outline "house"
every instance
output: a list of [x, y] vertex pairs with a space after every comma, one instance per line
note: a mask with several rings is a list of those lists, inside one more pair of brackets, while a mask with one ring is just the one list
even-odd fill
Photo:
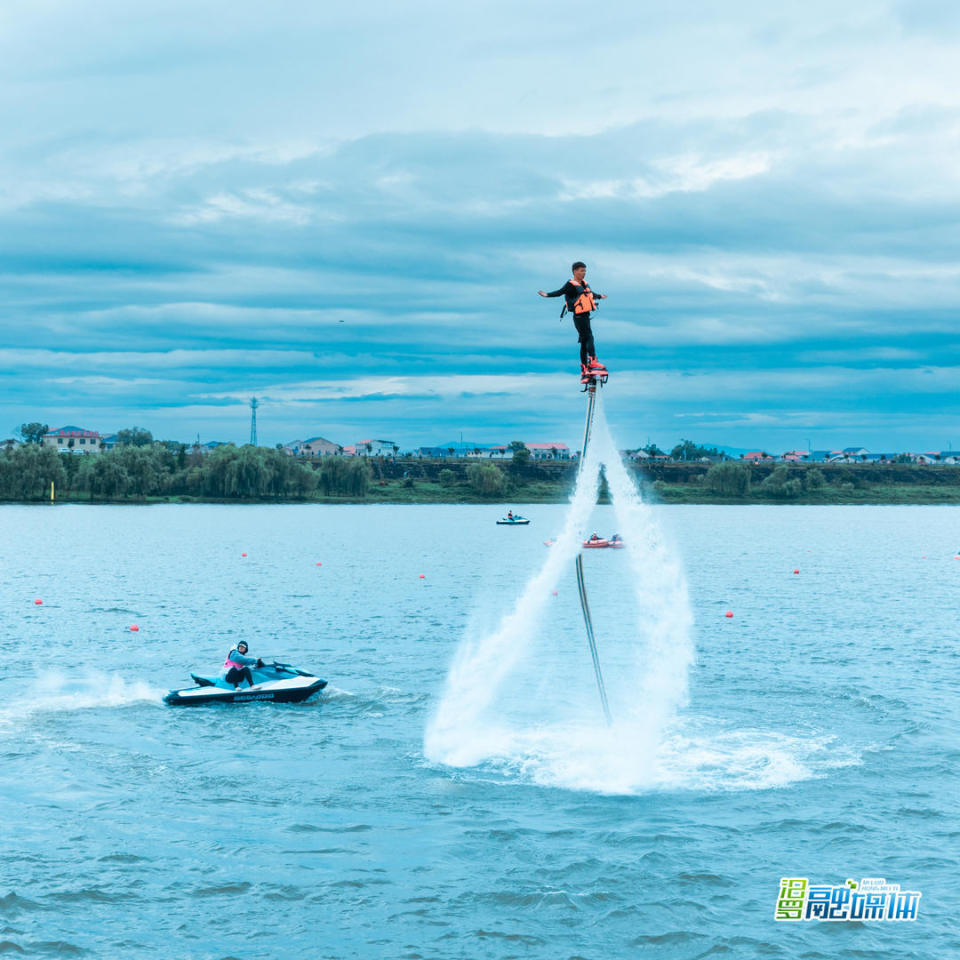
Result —
[[14, 438], [8, 438], [0, 442], [0, 450], [11, 451], [22, 445], [20, 441]]
[[866, 456], [869, 452], [866, 448], [860, 447], [847, 447], [841, 451], [843, 455], [851, 459], [860, 458]]
[[469, 453], [467, 457], [476, 457], [486, 459], [512, 459], [513, 455], [513, 450], [507, 445], [494, 445], [481, 450]]
[[780, 459], [786, 462], [796, 463], [797, 462], [805, 462], [810, 456], [809, 451], [803, 450], [795, 450], [793, 451], [788, 451], [782, 454]]
[[827, 450], [815, 450], [813, 451], [809, 451], [809, 461], [826, 462], [831, 458], [831, 451]]
[[751, 451], [742, 455], [741, 459], [753, 463], [770, 460], [774, 459], [770, 455], [763, 451]]
[[108, 435], [104, 435], [101, 440], [101, 448], [105, 451], [113, 450], [117, 446], [118, 440], [118, 433], [113, 433]]
[[371, 439], [360, 441], [354, 444], [355, 455], [364, 456], [394, 456], [399, 449], [398, 445], [391, 441]]
[[296, 440], [284, 445], [282, 449], [294, 456], [304, 456], [315, 457], [342, 454], [343, 449], [340, 445], [319, 436], [304, 440]]
[[941, 463], [954, 465], [956, 464], [960, 464], [960, 451], [945, 450], [940, 452], [941, 459]]
[[652, 456], [645, 450], [639, 449], [633, 452], [629, 452], [625, 455], [631, 460], [638, 462], [648, 461]]
[[523, 444], [530, 453], [533, 460], [570, 460], [570, 452], [566, 444], [560, 443], [525, 443]]
[[101, 449], [102, 437], [97, 431], [90, 431], [71, 425], [43, 434], [42, 441], [44, 446], [52, 447], [60, 452], [83, 454], [98, 454]]

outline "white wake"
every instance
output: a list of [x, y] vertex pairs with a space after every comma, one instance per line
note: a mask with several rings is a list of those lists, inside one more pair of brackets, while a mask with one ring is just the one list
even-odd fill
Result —
[[[424, 747], [428, 761], [459, 767], [483, 766], [545, 784], [616, 793], [640, 791], [675, 780], [669, 746], [676, 741], [670, 729], [687, 696], [687, 672], [693, 660], [692, 618], [683, 569], [619, 458], [598, 396], [592, 441], [565, 518], [564, 528], [542, 565], [492, 633], [473, 630], [462, 638], [447, 677], [443, 695], [426, 729]], [[552, 603], [553, 591], [562, 586], [564, 596], [572, 596], [573, 565], [594, 515], [601, 464], [604, 468], [619, 531], [627, 546], [621, 551], [597, 551], [586, 565], [586, 581], [613, 720], [607, 727], [601, 710], [578, 605]]]

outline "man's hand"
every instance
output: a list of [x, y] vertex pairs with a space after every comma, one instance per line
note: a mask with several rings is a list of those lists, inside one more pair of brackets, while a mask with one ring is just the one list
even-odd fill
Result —
[[538, 293], [541, 297], [547, 297], [547, 293], [543, 290], [539, 290]]
[[600, 294], [596, 294], [597, 298], [600, 299], [607, 299], [607, 295]]
[[264, 664], [263, 663], [262, 659], [258, 658], [256, 662], [256, 667], [258, 668], [262, 668]]

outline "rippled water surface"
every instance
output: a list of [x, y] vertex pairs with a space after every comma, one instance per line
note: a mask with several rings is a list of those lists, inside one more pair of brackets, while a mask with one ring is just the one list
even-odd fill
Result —
[[[524, 721], [478, 765], [448, 766], [425, 750], [424, 738], [459, 641], [495, 625], [542, 564], [567, 508], [531, 505], [526, 529], [497, 528], [500, 507], [180, 506], [147, 507], [0, 507], [0, 839], [0, 956], [113, 958], [590, 958], [943, 958], [960, 956], [958, 629], [960, 510], [944, 507], [669, 507], [655, 511], [686, 571], [695, 624], [688, 702], [656, 743], [643, 742], [642, 726], [607, 730], [602, 723], [571, 570], [537, 624], [541, 638], [504, 685], [504, 713], [522, 707]], [[311, 704], [172, 709], [160, 702], [167, 689], [188, 684], [190, 669], [216, 666], [240, 637], [259, 655], [276, 655], [330, 679], [326, 694]], [[841, 884], [846, 878], [883, 877], [924, 893], [916, 923], [777, 924], [772, 920], [781, 875]], [[627, 552], [594, 551], [584, 559], [614, 713], [637, 709], [639, 626], [631, 614]], [[611, 508], [598, 508], [594, 520], [602, 534], [613, 533]], [[489, 731], [478, 727], [457, 734], [482, 744]]]

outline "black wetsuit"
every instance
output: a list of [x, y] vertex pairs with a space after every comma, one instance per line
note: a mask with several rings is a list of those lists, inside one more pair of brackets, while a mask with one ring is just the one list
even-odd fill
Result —
[[[547, 297], [557, 297], [561, 295], [565, 297], [567, 311], [573, 314], [574, 324], [577, 331], [580, 348], [580, 363], [586, 365], [591, 357], [596, 357], [596, 350], [591, 325], [591, 312], [576, 313], [574, 308], [577, 300], [584, 291], [583, 287], [578, 286], [568, 280], [563, 287], [555, 291], [547, 293]], [[596, 291], [591, 290], [595, 297], [599, 298], [600, 294]]]

